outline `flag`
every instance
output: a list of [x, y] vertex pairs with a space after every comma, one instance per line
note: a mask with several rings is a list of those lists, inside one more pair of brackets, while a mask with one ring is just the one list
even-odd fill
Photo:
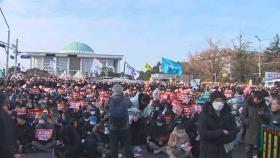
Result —
[[93, 59], [92, 66], [91, 65], [91, 70], [90, 70], [92, 73], [100, 75], [99, 74], [101, 73], [103, 65], [99, 60], [95, 59]]
[[170, 60], [165, 58], [162, 58], [162, 62], [161, 71], [165, 73], [173, 74], [177, 74], [177, 75], [181, 76], [183, 71], [182, 66], [181, 64]]
[[126, 75], [133, 76], [134, 79], [138, 79], [140, 75], [140, 73], [135, 69], [131, 66], [129, 64], [125, 63], [125, 67], [124, 74]]
[[145, 67], [147, 71], [151, 71], [152, 69], [151, 65], [147, 63], [145, 63]]

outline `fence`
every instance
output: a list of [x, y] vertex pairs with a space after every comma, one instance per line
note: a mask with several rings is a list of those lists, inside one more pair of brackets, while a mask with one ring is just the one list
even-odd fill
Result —
[[280, 158], [280, 143], [279, 145], [280, 139], [280, 124], [272, 124], [268, 125], [262, 125], [260, 149], [260, 153], [262, 158]]

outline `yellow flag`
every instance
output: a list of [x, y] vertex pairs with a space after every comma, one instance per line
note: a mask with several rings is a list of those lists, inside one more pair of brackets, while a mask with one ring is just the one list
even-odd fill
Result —
[[145, 63], [145, 67], [147, 71], [151, 71], [152, 69], [151, 65], [147, 63]]

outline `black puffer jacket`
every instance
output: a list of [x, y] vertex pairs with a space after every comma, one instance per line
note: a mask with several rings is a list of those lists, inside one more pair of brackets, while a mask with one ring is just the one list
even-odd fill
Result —
[[12, 120], [8, 113], [0, 107], [0, 157], [3, 158], [13, 158], [13, 156], [15, 149], [16, 145], [15, 132], [15, 128]]
[[[212, 106], [212, 103], [208, 102], [205, 107], [202, 113], [200, 114], [198, 128], [200, 136], [200, 158], [226, 158], [230, 156], [230, 155], [225, 153], [224, 145], [229, 143], [233, 141], [235, 139], [237, 131], [237, 127], [233, 116], [230, 112], [231, 111], [229, 106], [225, 104], [224, 108], [222, 109], [221, 114], [220, 116], [217, 116]], [[229, 132], [228, 136], [224, 134], [224, 130], [230, 131]]]

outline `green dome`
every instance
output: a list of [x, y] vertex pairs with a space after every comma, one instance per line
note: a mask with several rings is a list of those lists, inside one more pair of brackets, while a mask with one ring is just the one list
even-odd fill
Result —
[[65, 46], [62, 50], [62, 52], [67, 53], [79, 54], [83, 54], [94, 53], [93, 49], [91, 47], [84, 43], [78, 42], [73, 42]]

